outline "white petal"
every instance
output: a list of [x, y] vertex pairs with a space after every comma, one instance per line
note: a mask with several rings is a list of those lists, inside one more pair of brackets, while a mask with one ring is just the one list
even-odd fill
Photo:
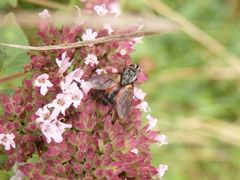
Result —
[[44, 85], [45, 86], [42, 85], [40, 89], [40, 94], [44, 96], [45, 96], [48, 90], [48, 88]]
[[158, 140], [158, 146], [164, 145], [168, 144], [168, 140], [166, 135], [162, 134], [160, 135], [158, 135], [154, 138], [157, 142]]
[[0, 140], [2, 140], [5, 136], [5, 134], [0, 134]]
[[58, 67], [61, 67], [62, 61], [58, 59], [56, 59], [56, 64], [57, 62]]
[[61, 143], [63, 140], [63, 138], [61, 134], [55, 134], [54, 137], [52, 137], [56, 143]]
[[64, 60], [66, 58], [67, 54], [66, 50], [65, 52], [62, 53], [62, 60]]
[[48, 10], [46, 9], [43, 10], [43, 11], [38, 14], [41, 19], [47, 19], [51, 18], [51, 15], [50, 15]]
[[53, 87], [53, 85], [48, 79], [45, 84], [47, 87]]
[[34, 82], [34, 86], [39, 87], [42, 85], [38, 80], [35, 80]]
[[6, 151], [10, 150], [10, 144], [5, 144], [4, 148]]
[[149, 125], [146, 131], [152, 130], [156, 125], [157, 123], [157, 119], [153, 118], [152, 117], [151, 115], [147, 115], [146, 118], [148, 119], [149, 123]]
[[43, 133], [45, 136], [48, 144], [51, 143], [52, 140], [50, 136], [47, 136], [47, 135]]
[[142, 101], [145, 97], [146, 96], [146, 92], [145, 94], [141, 89], [134, 87], [134, 97]]
[[7, 134], [8, 138], [13, 139], [15, 138], [15, 136], [12, 132], [11, 134]]
[[109, 24], [105, 24], [104, 26], [104, 30], [105, 28], [107, 30], [109, 35], [110, 35], [115, 31], [111, 28], [113, 27]]
[[16, 142], [12, 141], [11, 145], [14, 149], [16, 147], [15, 143]]
[[168, 166], [164, 164], [160, 164], [158, 169], [157, 170], [160, 177], [163, 177], [165, 173], [168, 169]]
[[137, 148], [135, 148], [131, 150], [131, 152], [137, 155], [139, 151]]

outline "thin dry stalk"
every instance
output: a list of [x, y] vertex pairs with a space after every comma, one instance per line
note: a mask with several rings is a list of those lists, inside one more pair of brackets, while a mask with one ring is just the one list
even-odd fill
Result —
[[114, 35], [98, 38], [94, 40], [88, 41], [81, 41], [67, 44], [63, 44], [48, 46], [28, 46], [13, 44], [0, 43], [0, 45], [6, 46], [9, 47], [23, 49], [39, 51], [55, 50], [60, 49], [66, 49], [77, 48], [90, 45], [97, 44], [105, 43], [115, 41], [120, 41], [128, 39], [146, 36], [150, 35], [154, 35], [158, 34], [167, 33], [164, 31], [160, 31], [160, 30], [157, 32], [137, 32], [126, 34]]
[[0, 84], [5, 82], [13, 80], [24, 76], [24, 73], [15, 73], [17, 74], [8, 75], [10, 76], [1, 77], [0, 80]]

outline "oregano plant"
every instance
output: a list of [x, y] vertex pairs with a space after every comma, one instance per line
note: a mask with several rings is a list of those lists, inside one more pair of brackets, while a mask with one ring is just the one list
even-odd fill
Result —
[[[54, 49], [43, 51], [36, 51], [29, 53], [32, 62], [25, 65], [25, 72], [28, 78], [24, 79], [21, 86], [17, 89], [13, 95], [1, 95], [1, 101], [3, 112], [0, 118], [0, 153], [6, 155], [6, 162], [1, 165], [1, 169], [9, 170], [14, 169], [15, 175], [10, 179], [35, 179], [39, 180], [74, 179], [92, 180], [96, 179], [105, 180], [138, 179], [142, 180], [157, 179], [163, 176], [168, 167], [162, 163], [157, 168], [151, 164], [152, 158], [150, 151], [150, 146], [167, 144], [166, 136], [153, 129], [158, 121], [150, 115], [150, 108], [144, 98], [146, 94], [136, 86], [147, 80], [146, 76], [140, 69], [130, 87], [132, 92], [123, 97], [131, 101], [129, 108], [123, 103], [121, 108], [126, 108], [127, 112], [124, 117], [119, 116], [117, 105], [120, 94], [119, 89], [122, 85], [115, 81], [114, 85], [120, 87], [114, 91], [112, 85], [97, 91], [91, 77], [113, 77], [117, 75], [121, 78], [124, 71], [133, 64], [130, 55], [134, 51], [135, 45], [139, 42], [140, 38], [132, 38], [124, 40], [95, 44], [91, 44], [81, 47], [63, 49]], [[65, 26], [58, 28], [54, 26], [48, 9], [39, 13], [40, 19], [38, 28], [39, 44], [44, 46], [73, 43], [77, 41], [90, 41], [98, 38], [121, 33], [138, 31], [141, 27], [131, 27], [124, 29], [117, 29], [108, 24], [104, 24], [102, 28], [98, 29], [92, 27], [80, 19], [72, 26]], [[112, 0], [85, 1], [85, 8], [88, 12], [100, 16], [117, 16], [121, 13], [117, 1]], [[149, 124], [144, 124], [141, 119], [144, 112]], [[110, 93], [112, 102], [107, 103], [103, 101]], [[100, 83], [109, 83], [109, 78], [104, 82]]]

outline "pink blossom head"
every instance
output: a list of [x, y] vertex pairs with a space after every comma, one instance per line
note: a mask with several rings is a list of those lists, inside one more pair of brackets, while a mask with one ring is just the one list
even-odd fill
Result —
[[[119, 84], [117, 79], [113, 86], [97, 90], [93, 88], [90, 78], [94, 76], [102, 76], [109, 75], [116, 76], [120, 79], [124, 69], [132, 64], [130, 53], [135, 50], [136, 38], [118, 41], [87, 45], [82, 47], [30, 53], [31, 62], [25, 68], [27, 75], [21, 87], [12, 95], [0, 97], [4, 112], [0, 115], [0, 146], [7, 157], [5, 168], [9, 170], [16, 164], [17, 170], [12, 178], [41, 179], [129, 179], [137, 177], [139, 179], [151, 179], [157, 175], [162, 177], [168, 166], [154, 167], [151, 163], [151, 155], [150, 148], [152, 144], [160, 145], [167, 144], [167, 139], [165, 135], [153, 130], [158, 121], [150, 115], [147, 115], [148, 124], [144, 124], [141, 118], [143, 112], [150, 113], [149, 105], [145, 99], [146, 93], [136, 86], [146, 80], [145, 74], [139, 74], [137, 80], [132, 85], [134, 89], [130, 99], [129, 113], [123, 118], [119, 118], [116, 105], [120, 90], [125, 87]], [[97, 29], [89, 24], [78, 23], [73, 26], [65, 26], [58, 28], [51, 23], [51, 15], [45, 10], [39, 14], [41, 20], [38, 33], [40, 38], [39, 43], [43, 45], [49, 45], [67, 43], [74, 43], [78, 41], [93, 41], [98, 38], [114, 34], [137, 32], [138, 28], [117, 29], [110, 24], [103, 24], [101, 28]], [[116, 0], [89, 0], [84, 3], [88, 13], [94, 13], [99, 16], [109, 16], [121, 13]], [[37, 155], [39, 160], [35, 162], [28, 161], [33, 155]], [[105, 101], [110, 95], [113, 103]]]

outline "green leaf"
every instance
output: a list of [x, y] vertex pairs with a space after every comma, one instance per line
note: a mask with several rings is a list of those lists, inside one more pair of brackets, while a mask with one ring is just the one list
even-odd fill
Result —
[[[6, 47], [4, 46], [0, 46], [0, 77], [2, 76], [6, 76], [20, 72], [22, 72], [25, 64], [29, 62], [29, 58], [26, 53], [27, 51], [25, 50], [13, 48]], [[5, 43], [19, 44], [24, 45], [29, 45], [28, 40], [26, 36], [21, 28], [17, 23], [15, 17], [13, 13], [10, 13], [5, 17], [3, 21], [0, 25], [0, 42]], [[4, 84], [0, 84], [0, 89], [2, 90], [7, 88], [2, 86], [4, 86]]]
[[[15, 18], [14, 14], [10, 13], [4, 19], [2, 24], [0, 24], [0, 38], [1, 42], [6, 43], [11, 43], [24, 45], [28, 45], [28, 41], [26, 36], [23, 31], [17, 23]], [[1, 62], [2, 64], [3, 62], [2, 69], [0, 69], [0, 73], [2, 74], [2, 71], [6, 70], [6, 68], [15, 68], [15, 66], [8, 66], [10, 65], [14, 65], [14, 61], [17, 63], [20, 63], [24, 65], [25, 62], [22, 63], [19, 59], [18, 62], [16, 62], [16, 58], [21, 54], [25, 53], [27, 52], [20, 49], [12, 48], [1, 46], [0, 45]], [[19, 72], [19, 68], [18, 70], [17, 68], [15, 72]]]
[[0, 171], [0, 179], [3, 180], [9, 180], [9, 178], [10, 178], [6, 172], [2, 171]]
[[0, 9], [5, 9], [9, 7], [9, 6], [16, 7], [18, 6], [18, 0], [0, 0]]
[[79, 5], [79, 1], [77, 0], [70, 0], [69, 2], [69, 6], [73, 6], [77, 5], [78, 6]]
[[8, 4], [6, 1], [0, 1], [0, 10], [4, 9]]
[[32, 157], [27, 160], [27, 162], [32, 163], [40, 162], [39, 161], [39, 156], [37, 154], [33, 154]]
[[18, 0], [7, 0], [10, 5], [14, 7], [17, 7], [18, 3]]
[[1, 166], [5, 164], [6, 164], [8, 157], [7, 155], [3, 154], [1, 154], [0, 157], [0, 166]]

